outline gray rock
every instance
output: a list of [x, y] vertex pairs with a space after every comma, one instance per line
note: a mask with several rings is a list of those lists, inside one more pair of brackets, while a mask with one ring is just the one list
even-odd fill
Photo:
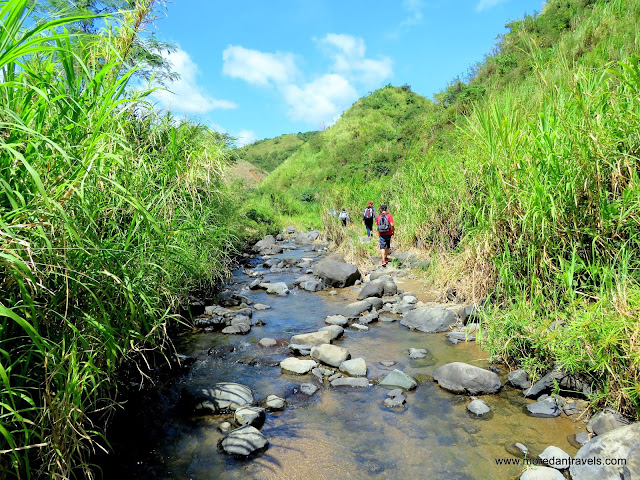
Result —
[[274, 283], [263, 284], [269, 294], [275, 294], [281, 296], [285, 296], [290, 293], [286, 283], [282, 282], [278, 282]]
[[403, 396], [404, 392], [403, 390], [398, 388], [399, 389], [393, 389], [387, 392], [386, 395], [387, 397], [392, 398], [400, 396]]
[[368, 302], [372, 309], [374, 309], [378, 310], [382, 308], [383, 304], [382, 299], [377, 297], [369, 297], [364, 300], [367, 304]]
[[255, 304], [253, 308], [258, 311], [262, 311], [267, 310], [271, 308], [270, 306], [264, 304], [258, 303], [259, 304]]
[[326, 323], [330, 325], [336, 325], [344, 327], [345, 326], [349, 324], [348, 318], [342, 315], [332, 315], [326, 317], [325, 322]]
[[[569, 468], [572, 478], [582, 480], [598, 480], [619, 479], [630, 480], [640, 478], [640, 423], [635, 423], [630, 425], [616, 429], [595, 437], [579, 449], [575, 457], [576, 463]], [[605, 465], [605, 463], [614, 463], [618, 465]], [[588, 463], [600, 463], [598, 466]], [[620, 465], [623, 461], [627, 465]]]
[[344, 307], [343, 315], [346, 317], [359, 317], [362, 313], [367, 312], [371, 310], [372, 306], [369, 302], [363, 300], [349, 304]]
[[379, 318], [382, 322], [387, 323], [395, 322], [397, 320], [394, 318], [386, 316], [381, 316], [383, 317], [379, 317]]
[[242, 323], [238, 323], [238, 324], [226, 327], [222, 330], [222, 333], [227, 334], [246, 334], [251, 330], [251, 326], [250, 324]]
[[580, 446], [581, 446], [585, 445], [589, 440], [590, 442], [590, 437], [588, 433], [582, 432], [575, 434], [574, 439], [575, 443]]
[[456, 314], [449, 310], [444, 309], [440, 307], [423, 307], [408, 312], [400, 322], [404, 326], [410, 329], [414, 329], [428, 333], [432, 333], [448, 331], [451, 325], [455, 324], [457, 320]]
[[552, 468], [541, 466], [534, 466], [524, 471], [520, 477], [520, 480], [564, 480], [564, 476], [557, 470]]
[[402, 302], [406, 304], [410, 304], [412, 305], [417, 303], [417, 297], [413, 296], [415, 295], [404, 294], [402, 298]]
[[262, 288], [263, 288], [262, 285], [267, 282], [265, 280], [261, 278], [257, 278], [248, 284], [249, 289], [252, 290], [256, 290]]
[[361, 331], [368, 331], [369, 329], [369, 327], [358, 323], [354, 323], [350, 325], [350, 328]]
[[237, 423], [241, 426], [246, 425], [250, 425], [258, 429], [260, 429], [264, 423], [266, 418], [265, 409], [259, 407], [251, 406], [239, 407], [235, 412], [235, 419]]
[[277, 345], [277, 341], [275, 339], [266, 337], [264, 338], [262, 338], [258, 343], [260, 346], [265, 347], [272, 347], [276, 345]]
[[497, 374], [481, 368], [460, 362], [453, 362], [442, 366], [434, 371], [434, 380], [438, 382], [439, 386], [444, 389], [456, 393], [467, 393], [472, 395], [496, 393], [502, 386]]
[[358, 318], [357, 323], [358, 323], [362, 325], [367, 325], [371, 323], [376, 322], [378, 321], [379, 315], [377, 312], [373, 312], [366, 314]]
[[491, 411], [487, 404], [483, 400], [475, 399], [470, 402], [467, 406], [467, 410], [477, 416], [481, 416], [485, 415]]
[[297, 356], [306, 356], [310, 355], [310, 350], [311, 352], [312, 345], [298, 344], [289, 344], [288, 348], [292, 353], [293, 354]]
[[367, 283], [360, 292], [357, 298], [358, 300], [362, 300], [369, 297], [382, 297], [384, 291], [384, 287], [385, 283], [381, 280], [375, 280]]
[[286, 229], [286, 233], [290, 235], [295, 233], [295, 228], [292, 226], [287, 226]]
[[425, 349], [423, 349], [409, 348], [409, 358], [414, 359], [420, 359], [424, 358], [428, 355], [428, 351]]
[[240, 384], [229, 382], [222, 382], [217, 384], [212, 388], [188, 388], [183, 391], [183, 400], [187, 401], [193, 408], [197, 412], [203, 412], [217, 414], [233, 411], [242, 406], [250, 405], [254, 403], [254, 397], [253, 393], [249, 387]]
[[230, 321], [230, 325], [233, 326], [244, 324], [251, 326], [251, 320], [249, 316], [243, 315], [237, 315], [233, 317], [232, 317]]
[[295, 344], [308, 345], [312, 345], [312, 346], [330, 343], [332, 339], [332, 333], [328, 331], [320, 331], [304, 334], [300, 334], [292, 336], [290, 343]]
[[318, 330], [321, 331], [327, 331], [331, 333], [331, 340], [334, 340], [341, 337], [342, 336], [344, 332], [344, 328], [341, 327], [337, 325], [328, 325], [330, 326], [322, 327]]
[[454, 344], [461, 343], [470, 342], [475, 340], [475, 336], [469, 332], [467, 332], [464, 330], [456, 330], [449, 332], [445, 335], [450, 342]]
[[317, 386], [311, 383], [304, 383], [300, 385], [300, 391], [305, 394], [309, 396], [311, 396], [317, 392], [318, 388]]
[[228, 433], [232, 428], [232, 424], [230, 422], [226, 421], [224, 422], [223, 422], [218, 425], [218, 429], [224, 434]]
[[276, 240], [274, 236], [272, 235], [267, 235], [261, 240], [254, 244], [253, 249], [255, 252], [259, 252], [262, 248], [266, 246], [274, 245], [276, 244]]
[[265, 400], [265, 409], [268, 411], [279, 411], [283, 410], [286, 406], [286, 401], [282, 398], [276, 395], [271, 395], [267, 396]]
[[391, 296], [396, 294], [398, 289], [396, 283], [390, 280], [384, 283], [383, 292], [383, 296]]
[[331, 381], [331, 386], [336, 387], [344, 386], [365, 388], [369, 386], [369, 383], [367, 379], [362, 377], [341, 377]]
[[290, 357], [280, 362], [280, 366], [283, 372], [291, 373], [301, 375], [309, 373], [313, 368], [317, 367], [317, 363], [313, 360], [302, 360], [294, 357]]
[[518, 388], [525, 389], [529, 388], [531, 386], [528, 375], [525, 370], [521, 369], [516, 370], [508, 373], [508, 382], [512, 385]]
[[329, 382], [333, 382], [335, 380], [343, 377], [343, 374], [338, 372], [339, 373], [332, 374], [327, 376], [329, 377], [327, 378]]
[[235, 430], [229, 433], [220, 441], [219, 445], [222, 451], [227, 454], [240, 457], [247, 457], [267, 449], [269, 444], [265, 436], [258, 430], [250, 425], [246, 425]]
[[331, 260], [327, 258], [321, 261], [314, 266], [313, 273], [318, 277], [326, 284], [332, 287], [344, 288], [355, 284], [356, 281], [361, 279], [361, 274], [356, 266], [347, 263]]
[[552, 397], [548, 397], [535, 403], [531, 404], [526, 407], [529, 412], [532, 416], [546, 418], [551, 418], [559, 416], [561, 414], [561, 410], [558, 406], [556, 399]]
[[205, 328], [210, 329], [215, 331], [220, 330], [227, 326], [226, 320], [223, 316], [215, 315], [211, 315], [213, 316], [198, 317], [194, 319], [194, 326], [198, 328]]
[[406, 401], [406, 397], [403, 395], [393, 397], [389, 398], [385, 398], [383, 402], [383, 405], [388, 408], [399, 408], [403, 407]]
[[294, 240], [297, 245], [310, 245], [320, 236], [320, 232], [315, 230], [314, 231], [306, 232], [305, 233], [301, 232], [295, 234], [295, 240]]
[[391, 367], [397, 364], [396, 363], [395, 361], [381, 361], [380, 364], [385, 367]]
[[407, 390], [411, 390], [417, 388], [417, 382], [411, 377], [405, 373], [397, 369], [395, 369], [385, 377], [379, 384], [383, 386], [395, 387], [399, 387]]
[[350, 358], [350, 354], [346, 348], [326, 343], [321, 345], [315, 346], [311, 349], [311, 357], [318, 362], [335, 367], [339, 367], [341, 363]]
[[283, 248], [282, 246], [274, 244], [275, 245], [267, 245], [261, 248], [258, 253], [261, 255], [276, 255], [282, 253], [284, 249]]
[[604, 409], [606, 410], [599, 411], [587, 422], [587, 430], [596, 434], [597, 435], [601, 435], [610, 431], [629, 425], [629, 422], [617, 412], [611, 409]]
[[514, 447], [521, 452], [525, 456], [529, 454], [529, 449], [523, 444], [518, 442], [514, 444]]
[[569, 468], [571, 460], [571, 456], [563, 450], [558, 447], [554, 446], [548, 446], [539, 456], [539, 458], [544, 461], [545, 465], [554, 468], [558, 470], [565, 470]]
[[313, 280], [309, 280], [304, 282], [300, 284], [300, 288], [301, 288], [306, 291], [312, 292], [316, 292], [321, 290], [325, 287], [322, 281], [315, 279]]
[[367, 372], [367, 368], [366, 363], [364, 359], [359, 357], [354, 359], [344, 361], [339, 365], [339, 370], [344, 373], [351, 376], [366, 376]]

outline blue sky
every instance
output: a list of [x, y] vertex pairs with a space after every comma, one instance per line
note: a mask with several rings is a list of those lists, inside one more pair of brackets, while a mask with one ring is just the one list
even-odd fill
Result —
[[542, 9], [543, 0], [240, 0], [234, 2], [207, 0], [173, 0], [152, 30], [159, 39], [174, 43], [178, 50], [167, 57], [182, 78], [168, 85], [171, 92], [155, 92], [154, 99], [158, 108], [169, 109], [176, 115], [186, 116], [237, 138], [238, 145], [287, 133], [294, 133], [327, 128], [358, 99], [385, 85], [410, 85], [413, 91], [428, 98], [442, 90], [456, 77], [465, 75], [469, 68], [493, 49], [498, 35], [504, 33], [506, 23]]

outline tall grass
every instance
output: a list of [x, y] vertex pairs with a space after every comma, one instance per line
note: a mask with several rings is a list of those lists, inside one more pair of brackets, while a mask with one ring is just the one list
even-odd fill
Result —
[[235, 198], [219, 181], [229, 152], [223, 138], [203, 127], [156, 115], [144, 99], [149, 92], [135, 92], [128, 86], [133, 71], [125, 67], [130, 47], [155, 2], [139, 2], [128, 15], [111, 19], [116, 22], [109, 35], [69, 34], [63, 27], [86, 17], [62, 17], [39, 23], [32, 20], [29, 0], [8, 0], [0, 2], [0, 184], [0, 452], [0, 469], [17, 478], [93, 476], [89, 463], [93, 450], [109, 446], [101, 433], [117, 398], [116, 370], [125, 360], [136, 360], [144, 376], [144, 353], [150, 350], [167, 351], [167, 323], [190, 292], [207, 289], [224, 276], [245, 232]]

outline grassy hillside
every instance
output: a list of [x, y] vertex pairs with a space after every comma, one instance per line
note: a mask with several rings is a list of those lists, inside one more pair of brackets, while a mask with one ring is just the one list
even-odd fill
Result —
[[287, 134], [271, 139], [260, 140], [235, 150], [236, 155], [240, 160], [248, 162], [263, 171], [270, 172], [283, 162], [303, 145], [320, 132], [305, 132], [307, 133]]
[[[486, 298], [484, 346], [498, 359], [524, 367], [535, 377], [553, 364], [584, 376], [597, 387], [593, 404], [611, 404], [631, 415], [640, 415], [640, 323], [639, 253], [640, 192], [638, 188], [640, 93], [639, 45], [640, 2], [627, 0], [548, 1], [541, 13], [511, 23], [492, 54], [473, 68], [474, 73], [468, 81], [455, 80], [430, 102], [399, 87], [386, 87], [357, 102], [336, 124], [298, 151], [264, 181], [261, 208], [289, 215], [302, 225], [323, 222], [328, 234], [338, 241], [346, 240], [324, 212], [339, 205], [358, 213], [368, 200], [388, 203], [397, 223], [397, 245], [422, 247], [434, 260], [431, 276], [470, 301]], [[368, 255], [376, 251], [352, 241], [354, 253]], [[558, 319], [565, 327], [550, 331], [549, 325]], [[362, 232], [350, 231], [352, 239]]]

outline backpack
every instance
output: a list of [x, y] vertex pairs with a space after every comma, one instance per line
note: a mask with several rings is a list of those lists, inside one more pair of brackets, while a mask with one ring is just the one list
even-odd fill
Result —
[[373, 208], [369, 207], [367, 207], [364, 211], [364, 215], [363, 215], [365, 219], [369, 219], [373, 218]]
[[388, 217], [386, 214], [380, 214], [378, 225], [378, 232], [381, 233], [385, 233], [390, 232], [391, 228]]
[[339, 219], [344, 220], [342, 219], [347, 219], [348, 217], [348, 215], [346, 211], [342, 211], [339, 216]]

